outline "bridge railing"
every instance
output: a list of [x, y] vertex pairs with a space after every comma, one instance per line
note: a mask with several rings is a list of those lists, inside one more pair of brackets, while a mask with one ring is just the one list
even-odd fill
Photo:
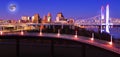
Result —
[[112, 50], [116, 52], [120, 53], [120, 46], [115, 43], [111, 42], [113, 43], [111, 45], [110, 42], [102, 40], [95, 39], [93, 34], [92, 38], [91, 36], [90, 38], [82, 36], [78, 36], [77, 34], [75, 35], [71, 35], [61, 34], [59, 33], [55, 34], [41, 33], [43, 32], [37, 33], [26, 33], [22, 31], [21, 32], [15, 33], [6, 33], [0, 32], [2, 37], [2, 35], [13, 35], [15, 35], [13, 34], [17, 35], [15, 34], [23, 36], [25, 35], [32, 36], [42, 36], [53, 37], [62, 38], [70, 40], [72, 39], [73, 40], [80, 41], [81, 43], [81, 41], [85, 43], [94, 45], [107, 49], [109, 48], [109, 50]]

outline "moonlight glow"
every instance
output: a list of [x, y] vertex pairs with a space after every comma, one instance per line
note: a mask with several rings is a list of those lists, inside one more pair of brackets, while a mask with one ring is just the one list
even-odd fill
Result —
[[14, 4], [10, 4], [8, 8], [10, 12], [15, 12], [16, 10], [16, 5]]

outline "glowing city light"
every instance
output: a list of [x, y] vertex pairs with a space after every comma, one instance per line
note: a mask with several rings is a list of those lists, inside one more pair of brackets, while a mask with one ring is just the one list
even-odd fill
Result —
[[42, 32], [40, 32], [40, 37], [42, 34]]
[[78, 40], [79, 39], [77, 35], [75, 35], [73, 39], [74, 40]]
[[89, 40], [94, 41], [94, 33], [92, 33], [92, 38]]
[[25, 32], [21, 31], [21, 35], [24, 35], [24, 33]]
[[3, 33], [1, 30], [0, 32], [1, 36]]
[[47, 20], [49, 23], [51, 18], [51, 17], [49, 16]]
[[92, 41], [95, 39], [93, 38], [89, 39]]
[[101, 10], [101, 19], [104, 19], [104, 7], [102, 5]]
[[56, 34], [59, 36], [60, 36], [60, 33]]
[[111, 46], [113, 44], [112, 40], [112, 36], [111, 35], [111, 39], [109, 43]]
[[78, 37], [77, 34], [77, 30], [75, 33], [75, 36], [73, 37], [77, 38]]
[[108, 43], [111, 45], [114, 43], [110, 42]]
[[77, 38], [77, 35], [73, 36], [76, 38]]
[[102, 27], [102, 21], [104, 18], [104, 7], [102, 5], [101, 10], [101, 34], [103, 30]]
[[77, 30], [76, 32], [75, 30], [75, 34], [73, 39], [76, 40], [78, 40]]
[[40, 29], [40, 37], [42, 34], [42, 29]]
[[60, 29], [58, 29], [57, 37], [58, 36], [60, 36]]

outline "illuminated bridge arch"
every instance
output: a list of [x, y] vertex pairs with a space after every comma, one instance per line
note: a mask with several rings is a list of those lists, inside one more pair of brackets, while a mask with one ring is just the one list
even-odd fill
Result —
[[100, 15], [96, 15], [98, 16], [94, 16], [89, 18], [79, 19], [75, 21], [75, 24], [80, 25], [100, 25], [100, 23], [95, 23], [95, 20], [100, 20]]

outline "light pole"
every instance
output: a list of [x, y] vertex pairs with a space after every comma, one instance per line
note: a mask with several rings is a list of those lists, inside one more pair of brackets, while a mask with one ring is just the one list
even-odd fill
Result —
[[22, 29], [21, 31], [21, 35], [25, 34], [24, 33]]
[[4, 32], [0, 31], [0, 35], [4, 34], [2, 33]]
[[112, 45], [113, 43], [112, 35], [111, 35], [109, 44]]
[[77, 31], [75, 31], [75, 38], [79, 37], [77, 35]]
[[23, 29], [24, 31], [24, 27], [22, 27], [21, 34], [22, 36], [24, 34]]
[[91, 39], [93, 42], [94, 38], [94, 33], [92, 33], [92, 37]]
[[57, 35], [60, 36], [60, 29], [58, 29], [58, 31]]
[[40, 35], [42, 35], [42, 29], [40, 29]]

